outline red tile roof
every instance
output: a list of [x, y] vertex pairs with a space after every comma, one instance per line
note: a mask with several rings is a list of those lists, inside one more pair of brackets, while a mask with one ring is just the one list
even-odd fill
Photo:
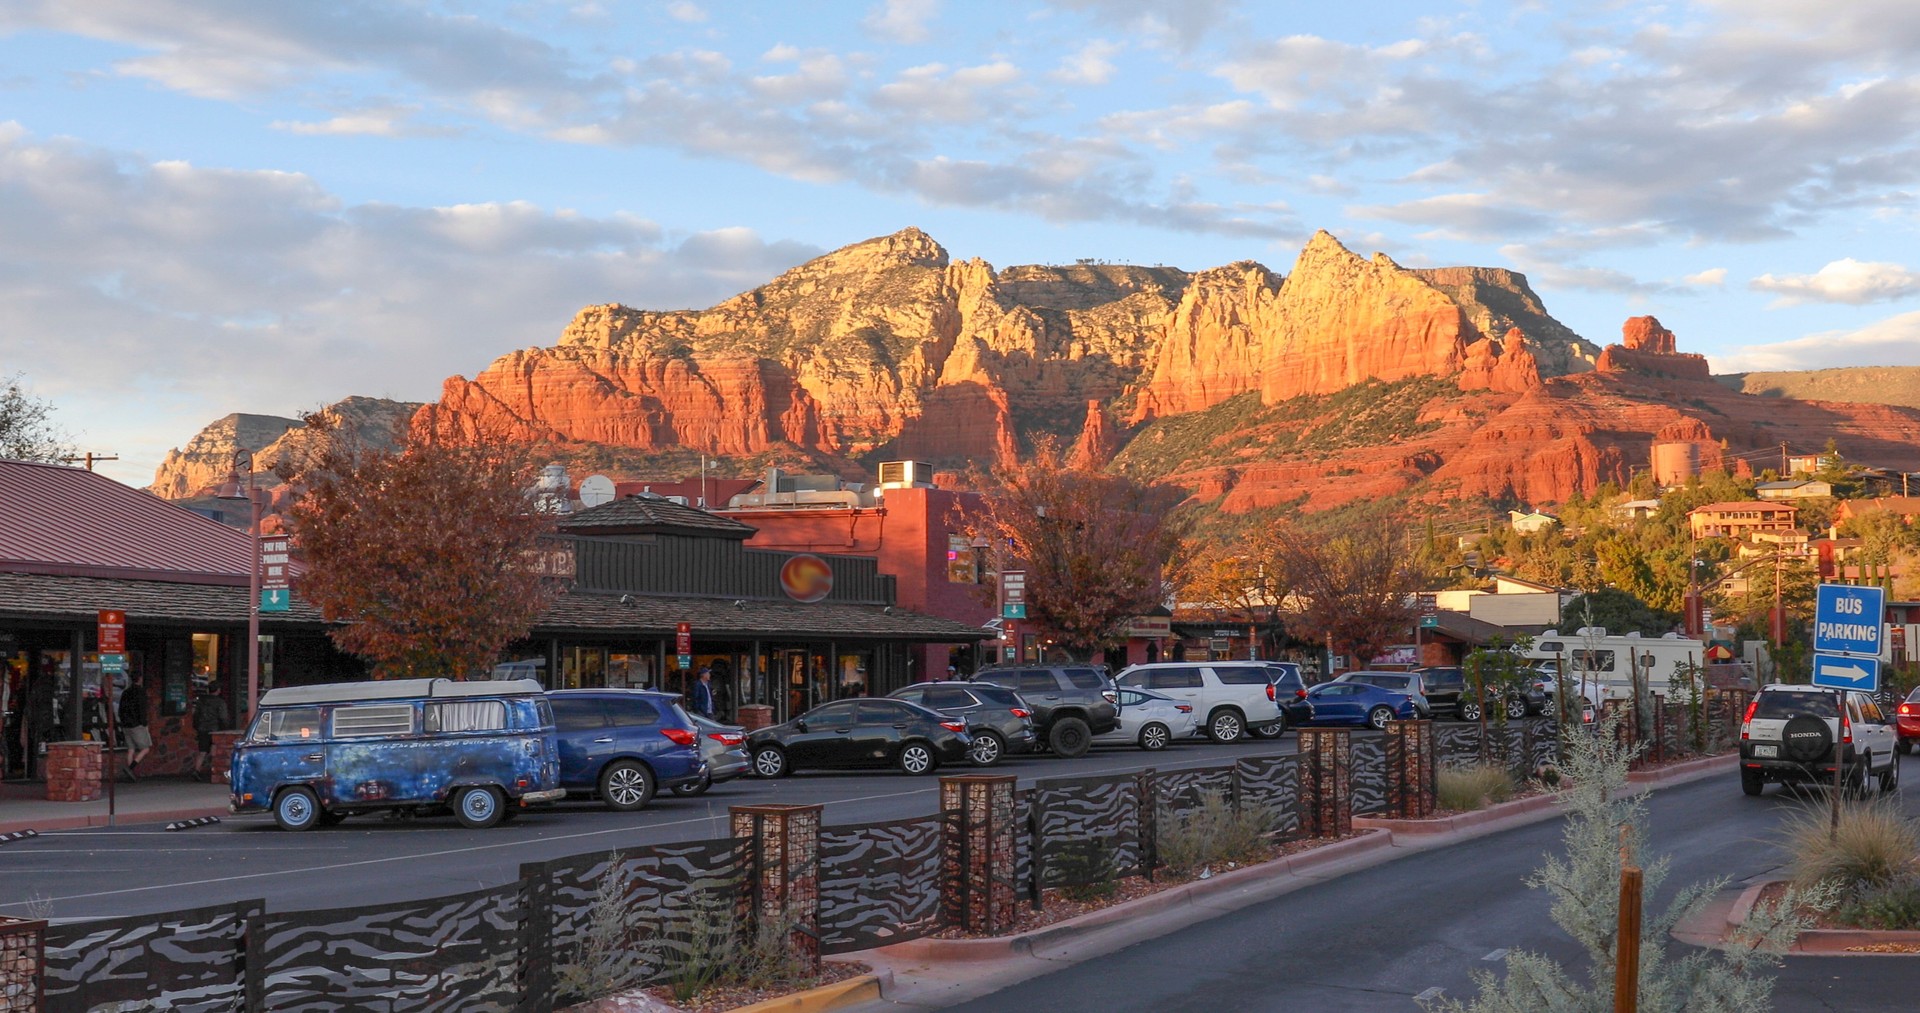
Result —
[[0, 459], [0, 571], [139, 579], [202, 584], [247, 584], [249, 563], [247, 534], [101, 475], [74, 467]]

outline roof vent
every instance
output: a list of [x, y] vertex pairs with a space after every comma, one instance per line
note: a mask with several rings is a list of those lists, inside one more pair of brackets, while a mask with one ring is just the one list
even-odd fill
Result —
[[908, 488], [933, 488], [933, 468], [929, 463], [910, 461], [881, 462], [878, 471], [880, 489]]

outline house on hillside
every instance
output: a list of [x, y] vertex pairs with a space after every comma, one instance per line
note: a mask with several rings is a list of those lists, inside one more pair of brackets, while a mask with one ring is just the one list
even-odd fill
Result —
[[1756, 494], [1761, 500], [1776, 501], [1832, 497], [1833, 491], [1831, 484], [1824, 481], [1808, 479], [1802, 480], [1776, 481], [1763, 483], [1756, 485]]
[[1889, 496], [1871, 499], [1845, 500], [1840, 503], [1836, 515], [1836, 522], [1843, 522], [1874, 511], [1887, 511], [1911, 526], [1920, 518], [1920, 497]]
[[1532, 534], [1547, 530], [1561, 523], [1557, 517], [1540, 512], [1532, 512], [1510, 511], [1510, 524], [1513, 531], [1524, 534]]
[[1791, 476], [1809, 474], [1820, 470], [1822, 466], [1822, 455], [1818, 454], [1791, 455], [1787, 459], [1787, 474]]
[[1656, 499], [1638, 499], [1624, 502], [1610, 508], [1611, 515], [1617, 520], [1643, 520], [1649, 517], [1659, 509], [1660, 501]]
[[1755, 500], [1718, 502], [1704, 505], [1689, 512], [1690, 531], [1693, 538], [1724, 538], [1742, 539], [1760, 532], [1782, 532], [1795, 530], [1797, 508], [1790, 505]]

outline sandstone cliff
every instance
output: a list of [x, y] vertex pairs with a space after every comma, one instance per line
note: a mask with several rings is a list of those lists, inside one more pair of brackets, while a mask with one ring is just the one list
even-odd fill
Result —
[[[280, 484], [273, 472], [283, 464], [299, 466], [316, 453], [324, 436], [306, 427], [301, 419], [235, 413], [214, 421], [190, 439], [184, 447], [168, 451], [148, 490], [166, 499], [186, 499], [206, 495], [227, 480], [240, 451], [251, 452], [257, 481], [266, 487]], [[392, 446], [420, 403], [352, 396], [318, 410], [336, 424], [336, 430], [373, 446]]]

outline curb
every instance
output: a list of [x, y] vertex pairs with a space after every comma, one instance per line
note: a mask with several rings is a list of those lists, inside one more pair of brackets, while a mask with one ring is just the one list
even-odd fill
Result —
[[[1836, 929], [1809, 929], [1801, 932], [1788, 951], [1788, 955], [1835, 957], [1920, 957], [1920, 931], [1910, 930]], [[1728, 913], [1722, 941], [1749, 916], [1766, 887], [1786, 879], [1765, 879], [1743, 890]], [[1890, 952], [1856, 951], [1851, 948], [1890, 943], [1914, 947], [1914, 952]]]
[[891, 984], [891, 971], [857, 976], [844, 981], [754, 1003], [736, 1008], [728, 1013], [821, 1013], [857, 1003], [882, 999], [885, 985]]
[[1629, 784], [1662, 785], [1688, 782], [1700, 779], [1723, 770], [1737, 768], [1740, 754], [1732, 752], [1675, 763], [1653, 770], [1629, 771], [1628, 778]]
[[1354, 826], [1387, 830], [1394, 836], [1420, 837], [1480, 828], [1503, 820], [1557, 811], [1558, 792], [1551, 792], [1451, 816], [1434, 819], [1403, 819], [1379, 817], [1354, 817]]
[[[0, 833], [9, 833], [32, 828], [42, 834], [57, 831], [109, 826], [109, 816], [105, 813], [64, 816], [41, 820], [21, 820], [0, 822]], [[121, 826], [139, 823], [162, 823], [195, 819], [208, 816], [227, 817], [230, 813], [228, 808], [224, 805], [217, 807], [207, 807], [116, 813], [112, 825]]]
[[893, 944], [873, 950], [884, 957], [920, 961], [972, 962], [1028, 955], [1108, 926], [1200, 902], [1217, 895], [1254, 888], [1279, 876], [1308, 874], [1325, 865], [1392, 848], [1392, 834], [1371, 829], [1361, 835], [1248, 867], [1194, 881], [1016, 935], [977, 939], [920, 939]]

